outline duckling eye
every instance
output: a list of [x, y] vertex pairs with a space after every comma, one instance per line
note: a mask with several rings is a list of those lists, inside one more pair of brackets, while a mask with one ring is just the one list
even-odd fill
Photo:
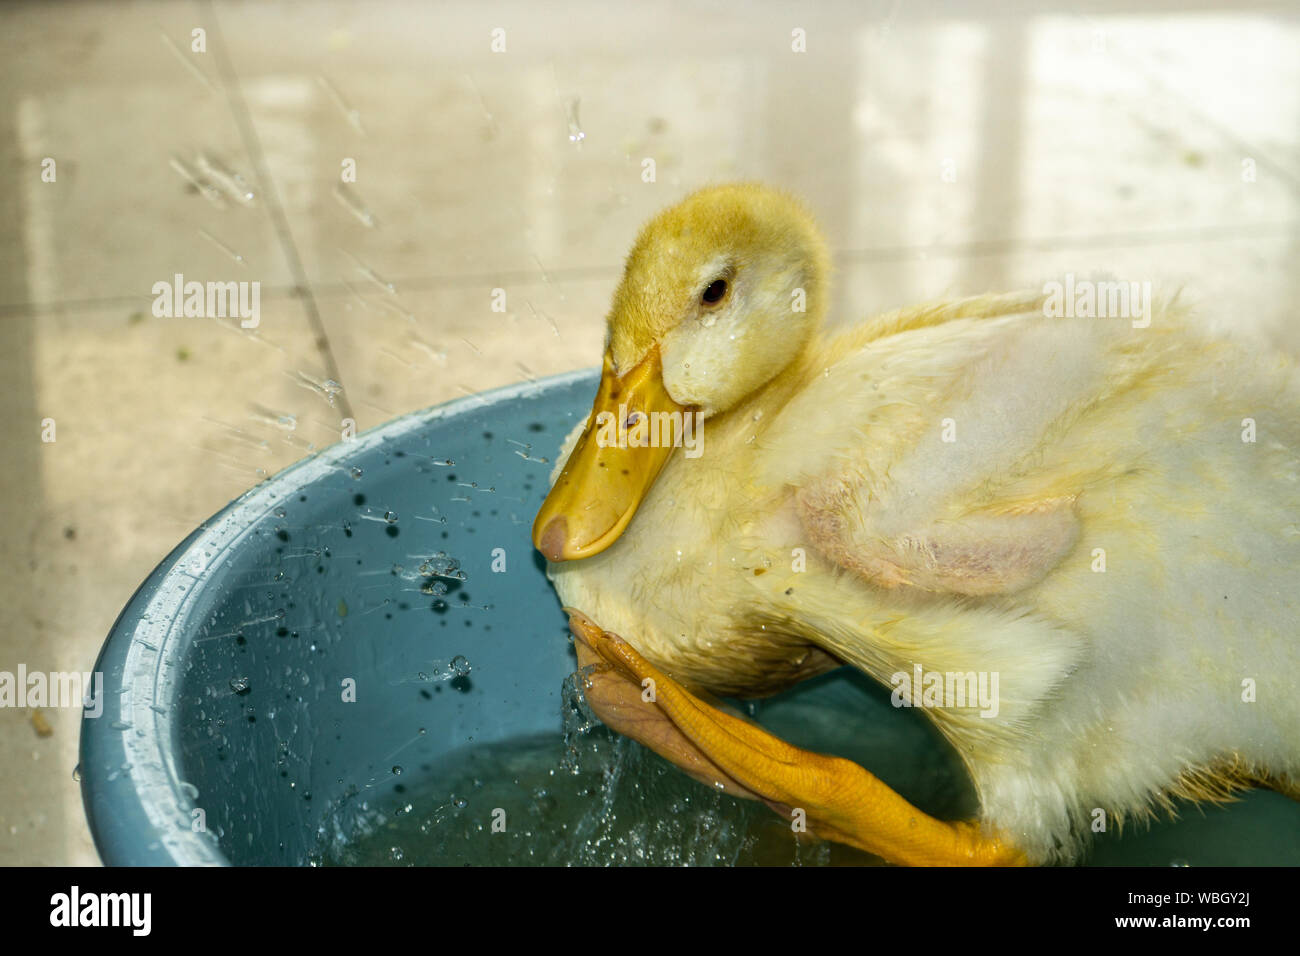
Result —
[[728, 285], [726, 281], [722, 279], [718, 279], [711, 283], [705, 290], [702, 295], [702, 301], [706, 304], [715, 304], [722, 300], [728, 291]]

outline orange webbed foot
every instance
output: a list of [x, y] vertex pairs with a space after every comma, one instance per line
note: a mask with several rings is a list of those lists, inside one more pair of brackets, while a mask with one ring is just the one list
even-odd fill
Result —
[[613, 729], [643, 743], [697, 779], [738, 796], [761, 799], [780, 814], [805, 814], [808, 831], [906, 865], [1012, 865], [1026, 863], [1022, 854], [1001, 837], [984, 833], [974, 823], [941, 821], [918, 810], [873, 775], [851, 761], [802, 750], [706, 702], [654, 667], [620, 636], [605, 631], [579, 611], [567, 609], [581, 667], [590, 667], [586, 695], [596, 715]]

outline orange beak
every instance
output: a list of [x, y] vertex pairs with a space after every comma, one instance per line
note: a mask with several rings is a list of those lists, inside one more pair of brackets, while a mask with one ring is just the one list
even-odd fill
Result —
[[695, 409], [675, 403], [664, 387], [660, 354], [656, 345], [641, 363], [621, 377], [615, 374], [610, 356], [606, 355], [602, 376], [588, 424], [537, 515], [532, 530], [534, 546], [550, 561], [572, 560], [596, 555], [614, 543], [626, 528], [680, 438], [685, 418]]

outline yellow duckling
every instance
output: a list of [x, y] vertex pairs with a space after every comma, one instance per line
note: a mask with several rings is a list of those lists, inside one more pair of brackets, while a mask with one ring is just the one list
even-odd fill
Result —
[[[637, 237], [609, 315], [603, 375], [591, 417], [575, 432], [533, 531], [570, 618], [593, 709], [612, 728], [640, 740], [705, 782], [806, 817], [810, 830], [904, 864], [1041, 863], [1077, 859], [1095, 823], [1143, 815], [1179, 796], [1210, 800], [1261, 782], [1297, 795], [1300, 756], [1300, 377], [1290, 364], [1196, 337], [1172, 305], [1156, 305], [1144, 320], [1052, 316], [1039, 295], [987, 296], [898, 311], [835, 333], [823, 329], [830, 261], [821, 234], [803, 207], [780, 191], [749, 184], [704, 189], [654, 218]], [[896, 702], [923, 707], [966, 763], [980, 801], [979, 819], [951, 824], [924, 815], [855, 763], [801, 751], [711, 704], [707, 695], [764, 696], [844, 663], [893, 688]]]

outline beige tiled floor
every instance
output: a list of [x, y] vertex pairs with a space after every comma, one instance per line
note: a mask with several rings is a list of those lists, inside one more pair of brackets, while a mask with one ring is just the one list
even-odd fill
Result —
[[[0, 474], [0, 593], [9, 618], [0, 638], [0, 671], [85, 669], [132, 589], [189, 529], [252, 483], [336, 438], [345, 413], [364, 426], [465, 392], [596, 363], [604, 310], [629, 241], [646, 216], [700, 183], [762, 177], [802, 194], [819, 214], [838, 255], [840, 320], [920, 299], [1038, 283], [1069, 270], [1180, 284], [1212, 324], [1300, 351], [1300, 270], [1300, 20], [1291, 4], [1187, 3], [1017, 5], [921, 2], [751, 7], [741, 22], [716, 5], [502, 4], [218, 2], [9, 4], [0, 19], [0, 362], [6, 467]], [[53, 734], [38, 737], [28, 712], [0, 708], [0, 865], [95, 862], [74, 781], [79, 713], [47, 711]], [[255, 335], [208, 319], [154, 319], [150, 287], [178, 272], [197, 279], [261, 281], [263, 321]], [[172, 167], [203, 155], [241, 175], [257, 194], [252, 203], [210, 201]], [[299, 376], [343, 383], [334, 408]], [[358, 164], [348, 204], [336, 194], [344, 160]], [[41, 419], [57, 420], [57, 442], [39, 441]], [[193, 29], [206, 29], [207, 52], [188, 52]], [[506, 53], [490, 52], [490, 30], [505, 28]], [[508, 312], [490, 310], [495, 287], [507, 289]], [[40, 181], [44, 158], [57, 161], [57, 183]], [[794, 29], [807, 30], [807, 53], [790, 51]], [[645, 157], [656, 160], [656, 182], [640, 180]]]

